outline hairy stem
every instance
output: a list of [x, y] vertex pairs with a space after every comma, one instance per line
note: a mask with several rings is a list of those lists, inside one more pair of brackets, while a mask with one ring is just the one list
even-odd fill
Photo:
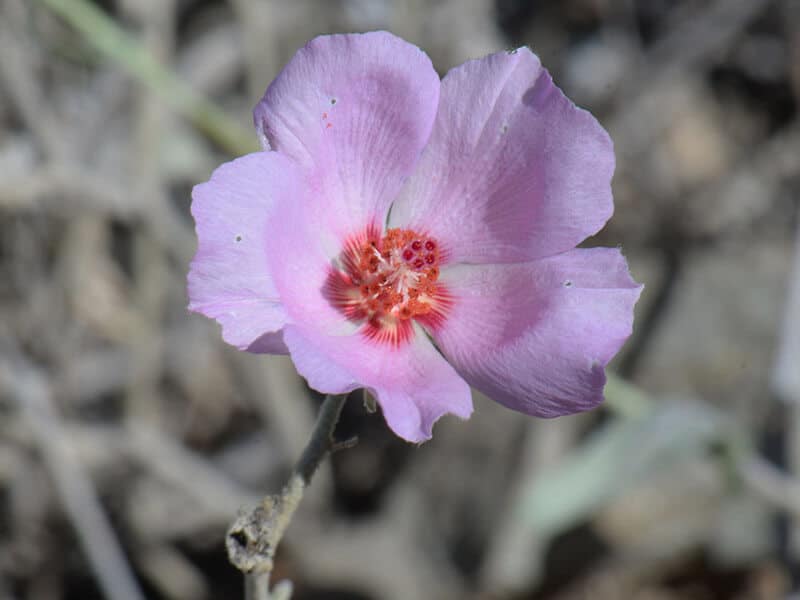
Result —
[[230, 562], [246, 575], [246, 600], [275, 600], [279, 597], [288, 599], [291, 589], [288, 585], [278, 585], [272, 594], [269, 590], [269, 575], [272, 571], [274, 554], [303, 496], [303, 492], [321, 463], [329, 453], [353, 445], [355, 440], [338, 443], [334, 441], [333, 434], [346, 399], [346, 395], [328, 395], [321, 407], [310, 439], [295, 467], [289, 480], [280, 493], [266, 496], [259, 506], [241, 513], [228, 530], [226, 545]]
[[328, 453], [341, 447], [333, 439], [333, 433], [338, 422], [347, 397], [346, 395], [329, 395], [322, 404], [310, 439], [294, 469], [294, 473], [301, 477], [305, 485], [309, 484], [312, 477], [321, 463]]

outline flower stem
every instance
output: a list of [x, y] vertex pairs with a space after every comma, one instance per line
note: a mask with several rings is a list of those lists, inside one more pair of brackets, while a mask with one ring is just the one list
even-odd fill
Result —
[[226, 544], [230, 562], [246, 575], [246, 600], [277, 600], [277, 596], [288, 600], [291, 590], [288, 585], [278, 585], [272, 594], [269, 590], [269, 575], [272, 570], [275, 551], [303, 496], [303, 492], [321, 463], [329, 453], [354, 445], [355, 439], [339, 442], [334, 441], [333, 434], [347, 396], [343, 395], [327, 395], [321, 407], [310, 440], [293, 470], [289, 480], [280, 493], [266, 496], [258, 506], [240, 514], [228, 530]]
[[294, 468], [294, 473], [300, 476], [307, 486], [322, 461], [329, 453], [352, 445], [350, 440], [343, 442], [334, 442], [333, 433], [347, 398], [347, 395], [328, 395], [320, 408], [311, 438]]
[[245, 574], [244, 578], [245, 592], [245, 600], [270, 600], [269, 585], [269, 574], [258, 573], [260, 574]]

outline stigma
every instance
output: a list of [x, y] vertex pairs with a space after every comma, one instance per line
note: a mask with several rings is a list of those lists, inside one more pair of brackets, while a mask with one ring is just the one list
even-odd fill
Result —
[[388, 229], [382, 237], [377, 231], [370, 230], [347, 241], [341, 254], [333, 266], [327, 280], [324, 292], [329, 301], [349, 320], [363, 324], [362, 331], [366, 337], [377, 342], [398, 345], [410, 339], [413, 334], [413, 320], [431, 329], [443, 319], [449, 304], [449, 296], [439, 281], [441, 252], [438, 242], [430, 236], [408, 229]]

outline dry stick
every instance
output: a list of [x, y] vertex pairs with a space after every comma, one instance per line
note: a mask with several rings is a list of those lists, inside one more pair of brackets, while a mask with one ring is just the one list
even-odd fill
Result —
[[69, 147], [63, 136], [55, 134], [61, 125], [53, 109], [52, 100], [46, 99], [36, 75], [37, 65], [31, 48], [32, 42], [27, 36], [28, 28], [24, 23], [29, 9], [23, 2], [17, 0], [7, 2], [0, 7], [0, 56], [4, 57], [0, 62], [0, 81], [11, 102], [45, 155], [52, 160], [62, 159], [69, 155]]
[[790, 405], [800, 406], [800, 375], [798, 368], [800, 364], [800, 226], [798, 226], [795, 238], [795, 248], [792, 268], [788, 278], [785, 314], [781, 330], [779, 347], [771, 380], [773, 389], [780, 399]]
[[784, 511], [794, 519], [800, 519], [800, 481], [792, 477], [774, 466], [769, 462], [757, 456], [744, 457], [736, 463], [737, 472], [749, 490], [774, 508]]
[[[800, 356], [800, 294], [800, 227], [798, 227], [795, 238], [795, 249], [792, 268], [789, 274], [787, 300], [783, 325], [781, 331], [779, 348], [772, 377], [772, 387], [776, 394], [787, 406], [788, 421], [786, 430], [787, 436], [788, 469], [790, 474], [796, 477], [800, 474], [800, 378], [798, 371]], [[800, 518], [796, 512], [792, 516], [789, 526], [789, 543], [788, 552], [790, 560], [790, 571], [800, 559]], [[792, 489], [787, 485], [785, 489]], [[793, 591], [798, 591], [794, 586]]]
[[105, 597], [110, 600], [145, 600], [133, 575], [111, 525], [100, 503], [90, 480], [75, 456], [75, 450], [56, 414], [52, 402], [51, 391], [43, 375], [20, 360], [20, 364], [0, 364], [0, 382], [10, 382], [11, 393], [19, 404], [22, 415], [29, 425], [39, 447], [65, 511], [73, 524], [81, 544]]
[[259, 506], [240, 514], [228, 530], [226, 544], [230, 562], [245, 574], [246, 600], [276, 600], [289, 597], [292, 588], [287, 584], [278, 585], [271, 595], [269, 587], [269, 576], [273, 567], [273, 559], [277, 546], [282, 538], [303, 496], [303, 492], [321, 463], [329, 453], [354, 445], [355, 439], [337, 443], [333, 439], [333, 433], [346, 400], [346, 395], [327, 395], [321, 407], [310, 440], [294, 468], [288, 483], [279, 494], [266, 496]]
[[[285, 403], [283, 399], [305, 394], [305, 384], [297, 374], [289, 358], [285, 356], [272, 356], [267, 359], [254, 360], [252, 355], [248, 356], [243, 353], [233, 357], [231, 364], [237, 376], [243, 378], [247, 388], [251, 388], [256, 396], [254, 407], [264, 422], [269, 423], [277, 444], [285, 455], [293, 459], [304, 451], [307, 433], [314, 425], [315, 413], [312, 407], [300, 402]], [[314, 488], [305, 495], [305, 502], [311, 500], [314, 505], [319, 505], [325, 492], [330, 489], [330, 477], [325, 473], [319, 473]]]
[[[163, 105], [151, 88], [137, 89], [132, 149], [136, 157], [132, 166], [134, 177], [132, 189], [134, 196], [139, 197], [146, 214], [151, 215], [146, 221], [144, 227], [134, 229], [132, 242], [133, 272], [132, 301], [145, 317], [128, 338], [132, 374], [125, 389], [125, 422], [137, 419], [157, 425], [163, 414], [157, 389], [162, 372], [164, 347], [160, 324], [164, 322], [165, 298], [169, 276], [163, 247], [153, 241], [160, 237], [151, 231], [162, 206], [169, 204], [164, 192], [166, 185], [160, 165], [160, 154], [167, 117]], [[141, 27], [140, 41], [142, 49], [164, 64], [169, 64], [174, 44], [172, 32], [175, 28], [174, 0], [164, 0], [158, 3], [146, 3], [129, 9]]]
[[623, 109], [618, 111], [607, 124], [618, 148], [627, 148], [626, 154], [636, 154], [654, 138], [658, 121], [651, 123], [643, 123], [642, 116], [651, 97], [677, 73], [709, 63], [718, 54], [727, 49], [738, 34], [762, 11], [768, 6], [770, 0], [716, 0], [710, 7], [693, 15], [692, 19], [675, 28], [661, 39], [640, 59], [640, 63], [626, 78], [626, 82], [617, 97], [626, 99]]

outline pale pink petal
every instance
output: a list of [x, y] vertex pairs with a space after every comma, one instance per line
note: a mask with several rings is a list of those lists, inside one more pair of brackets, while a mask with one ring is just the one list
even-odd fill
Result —
[[388, 209], [407, 176], [411, 173], [430, 134], [438, 103], [440, 81], [427, 56], [418, 48], [387, 32], [323, 36], [314, 39], [298, 52], [269, 87], [254, 111], [254, 118], [259, 135], [266, 146], [292, 157], [305, 168], [312, 182], [316, 201], [308, 207], [307, 217], [322, 229], [332, 231], [339, 239], [370, 223], [382, 226]]
[[322, 393], [331, 394], [338, 394], [347, 393], [364, 386], [357, 380], [356, 376], [332, 360], [325, 354], [325, 350], [316, 341], [318, 336], [312, 334], [307, 336], [301, 329], [290, 325], [284, 332], [284, 339], [296, 369], [307, 381], [310, 387]]
[[468, 62], [450, 71], [442, 81], [440, 108], [431, 138], [416, 171], [392, 209], [391, 224], [429, 232], [449, 250], [450, 262], [486, 263], [523, 261], [551, 255], [574, 248], [578, 243], [601, 229], [614, 210], [610, 185], [615, 163], [611, 139], [591, 114], [577, 107], [556, 87], [536, 56], [525, 47], [511, 53], [501, 53]]
[[575, 249], [563, 254], [527, 263], [500, 265], [459, 265], [443, 270], [442, 277], [454, 297], [454, 306], [444, 323], [432, 334], [440, 349], [461, 375], [473, 386], [495, 400], [515, 410], [542, 417], [552, 417], [587, 410], [601, 402], [605, 379], [604, 368], [631, 333], [634, 307], [642, 288], [631, 279], [625, 260], [616, 248]]
[[[269, 271], [266, 240], [267, 226], [275, 204], [297, 201], [303, 194], [302, 179], [290, 160], [276, 153], [260, 152], [239, 158], [216, 169], [208, 182], [194, 186], [191, 211], [196, 223], [198, 249], [191, 264], [188, 280], [189, 309], [215, 319], [222, 325], [223, 340], [245, 351], [266, 333], [277, 332], [285, 325], [287, 317]], [[257, 345], [254, 351], [261, 351]]]
[[392, 347], [370, 341], [359, 334], [339, 337], [321, 335], [312, 328], [289, 324], [284, 331], [284, 338], [298, 372], [305, 377], [312, 388], [324, 393], [344, 393], [360, 387], [366, 388], [375, 395], [389, 427], [399, 436], [411, 442], [421, 442], [431, 438], [434, 423], [444, 414], [453, 414], [463, 419], [468, 418], [473, 410], [469, 386], [441, 356], [419, 329], [409, 342], [398, 347]]
[[309, 201], [299, 197], [296, 201], [284, 202], [275, 207], [274, 214], [265, 231], [264, 242], [266, 261], [282, 303], [290, 320], [297, 323], [303, 323], [315, 328], [323, 334], [339, 336], [352, 333], [356, 326], [331, 304], [324, 294], [326, 283], [341, 249], [341, 243], [326, 236], [328, 231], [319, 229], [307, 218]]

